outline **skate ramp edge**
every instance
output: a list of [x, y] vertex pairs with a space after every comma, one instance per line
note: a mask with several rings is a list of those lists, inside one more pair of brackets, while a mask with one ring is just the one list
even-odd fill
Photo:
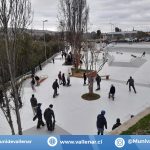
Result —
[[71, 135], [71, 134], [62, 128], [57, 125], [55, 126], [55, 130], [53, 131], [48, 131], [46, 125], [45, 126], [40, 128], [41, 129], [37, 129], [36, 126], [33, 127], [24, 131], [23, 130], [23, 135]]

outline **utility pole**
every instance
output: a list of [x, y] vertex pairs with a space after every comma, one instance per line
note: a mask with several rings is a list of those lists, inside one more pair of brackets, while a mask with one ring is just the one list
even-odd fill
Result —
[[47, 22], [48, 22], [48, 20], [44, 20], [43, 23], [43, 28], [44, 38], [44, 42], [45, 54], [45, 59], [47, 62], [47, 52], [46, 47], [45, 34], [44, 23]]

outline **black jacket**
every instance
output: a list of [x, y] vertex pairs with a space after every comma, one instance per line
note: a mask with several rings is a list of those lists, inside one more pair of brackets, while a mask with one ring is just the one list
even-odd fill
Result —
[[40, 107], [37, 107], [37, 112], [36, 116], [38, 119], [42, 119], [42, 111]]
[[53, 89], [55, 89], [59, 88], [59, 85], [57, 81], [54, 81], [53, 85], [52, 86]]
[[47, 108], [44, 113], [44, 118], [48, 123], [51, 119], [52, 121], [52, 117], [55, 121], [55, 117], [54, 112], [52, 109], [48, 108]]
[[37, 99], [34, 97], [33, 96], [30, 100], [31, 104], [32, 107], [36, 107], [37, 105]]
[[96, 77], [96, 82], [99, 83], [101, 82], [101, 78], [98, 74]]
[[115, 94], [115, 87], [113, 86], [111, 86], [110, 91], [111, 94]]
[[97, 128], [105, 129], [104, 128], [104, 126], [107, 130], [107, 122], [105, 117], [103, 116], [105, 115], [99, 114], [97, 117]]
[[129, 82], [129, 86], [134, 86], [134, 81], [131, 77], [127, 82], [127, 85]]
[[113, 130], [119, 126], [121, 125], [121, 123], [117, 123], [113, 125], [112, 130]]

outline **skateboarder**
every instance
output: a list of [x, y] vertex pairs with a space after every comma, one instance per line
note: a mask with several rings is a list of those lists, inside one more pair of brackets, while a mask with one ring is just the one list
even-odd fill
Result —
[[136, 94], [136, 90], [134, 84], [134, 79], [132, 77], [131, 75], [126, 84], [128, 85], [129, 82], [129, 90], [131, 93], [131, 86]]
[[32, 94], [32, 96], [30, 100], [31, 106], [33, 111], [33, 115], [36, 115], [37, 107], [37, 100], [34, 96], [34, 94]]
[[105, 115], [105, 111], [103, 110], [102, 109], [101, 114], [100, 113], [97, 117], [97, 122], [98, 136], [99, 134], [103, 135], [104, 131], [104, 126], [107, 130], [107, 123], [106, 119], [104, 115]]
[[110, 88], [109, 94], [109, 98], [113, 97], [112, 98], [114, 101], [115, 90], [116, 92], [115, 88], [116, 87], [112, 84]]
[[53, 99], [54, 98], [58, 95], [57, 90], [58, 87], [59, 89], [59, 85], [57, 79], [53, 82], [52, 88], [54, 89]]

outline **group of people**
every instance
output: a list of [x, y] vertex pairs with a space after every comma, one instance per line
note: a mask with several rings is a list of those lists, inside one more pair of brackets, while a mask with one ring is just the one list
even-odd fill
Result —
[[[134, 80], [131, 75], [126, 84], [129, 85], [129, 92], [131, 92], [131, 87], [133, 89], [136, 94], [135, 83], [134, 85]], [[112, 83], [108, 94], [108, 98], [112, 98], [114, 101], [115, 96], [114, 98], [116, 90], [116, 89], [114, 85]], [[97, 74], [95, 79], [97, 84], [97, 88], [96, 91], [99, 90], [100, 90], [101, 76], [100, 78], [99, 74]], [[83, 74], [84, 84], [82, 85], [86, 85], [87, 77], [85, 71]]]
[[[52, 87], [54, 91], [53, 98], [54, 98], [59, 94], [57, 92], [59, 88], [59, 85], [68, 86], [70, 86], [70, 75], [72, 74], [68, 73], [67, 78], [67, 83], [66, 80], [64, 72], [62, 75], [60, 70], [58, 74], [58, 79], [55, 79], [55, 80], [52, 85]], [[58, 84], [58, 80], [59, 78], [59, 82]]]
[[[105, 115], [105, 111], [103, 110], [102, 109], [101, 114], [100, 113], [97, 117], [97, 122], [98, 136], [99, 134], [103, 135], [104, 131], [104, 128], [107, 129], [107, 123], [106, 119], [104, 115]], [[131, 92], [131, 86], [136, 94], [136, 90], [134, 84], [134, 80], [131, 75], [126, 84], [129, 85], [129, 92]], [[113, 85], [112, 84], [109, 92], [109, 99], [111, 96], [114, 101], [115, 90], [115, 86]], [[116, 123], [113, 125], [112, 130], [116, 129], [117, 127], [121, 125], [120, 120], [118, 117], [116, 120]], [[133, 117], [132, 114], [131, 117]]]
[[[103, 135], [104, 133], [104, 129], [107, 129], [107, 121], [105, 117], [105, 113], [107, 113], [103, 110], [102, 109], [101, 114], [98, 114], [97, 118], [97, 122], [96, 123], [98, 132], [96, 133], [99, 135]], [[120, 126], [121, 124], [119, 117], [118, 119], [117, 117], [116, 122], [112, 127], [112, 131], [113, 130]]]
[[[38, 119], [37, 124], [37, 128], [38, 130], [41, 126], [45, 126], [45, 124], [43, 120], [43, 117], [41, 107], [42, 103], [38, 103], [36, 98], [35, 98], [34, 94], [33, 94], [30, 100], [32, 109], [33, 111], [33, 116], [34, 114], [33, 120], [34, 122], [37, 118]], [[55, 117], [53, 109], [53, 105], [51, 103], [48, 108], [45, 109], [44, 113], [44, 117], [47, 127], [47, 128], [49, 131], [53, 131], [55, 127], [55, 121], [56, 123], [55, 118]]]

